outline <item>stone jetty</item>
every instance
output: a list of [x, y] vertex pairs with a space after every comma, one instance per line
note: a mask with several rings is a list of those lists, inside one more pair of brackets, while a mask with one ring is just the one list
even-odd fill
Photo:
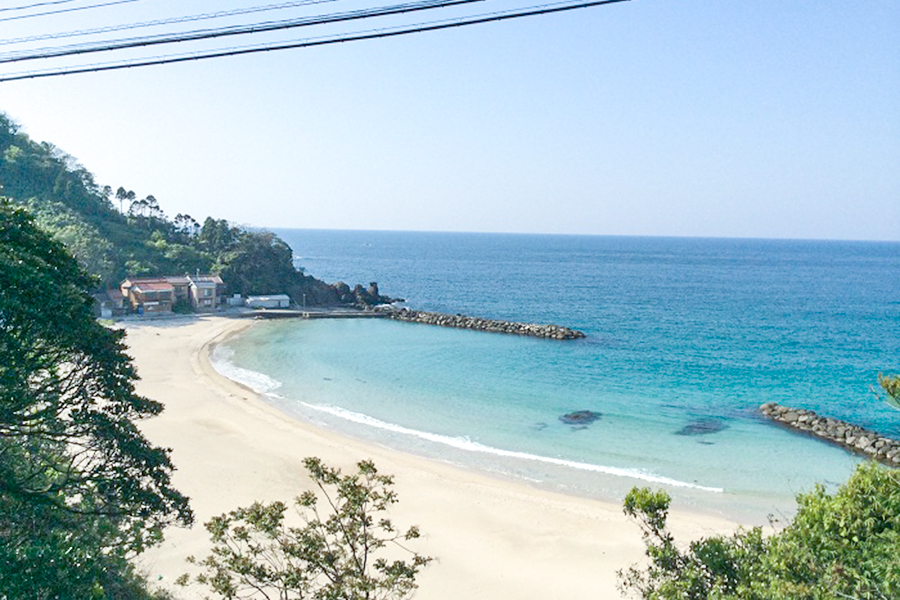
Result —
[[784, 406], [774, 403], [765, 403], [759, 408], [762, 414], [789, 428], [804, 432], [838, 445], [852, 452], [866, 455], [884, 464], [895, 467], [900, 467], [900, 441], [888, 438], [876, 432], [835, 419], [822, 417], [812, 411]]
[[559, 340], [571, 340], [585, 337], [583, 332], [560, 326], [523, 323], [486, 319], [461, 315], [455, 315], [406, 309], [386, 308], [387, 315], [394, 320], [481, 331], [520, 335]]

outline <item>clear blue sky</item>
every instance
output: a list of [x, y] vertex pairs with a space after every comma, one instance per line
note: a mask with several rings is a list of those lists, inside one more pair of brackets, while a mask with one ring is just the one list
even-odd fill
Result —
[[[200, 221], [208, 215], [263, 227], [571, 233], [594, 234], [900, 240], [900, 2], [889, 0], [858, 2], [822, 0], [635, 0], [574, 12], [388, 39], [164, 66], [0, 84], [0, 109], [19, 122], [33, 139], [52, 142], [76, 158], [104, 184], [154, 195], [169, 215], [186, 211]], [[263, 0], [235, 2], [144, 0], [119, 7], [115, 20], [125, 21], [267, 3]], [[85, 14], [0, 24], [0, 38], [91, 26]], [[344, 0], [314, 8], [320, 13], [361, 7]], [[470, 13], [508, 8], [510, 0], [490, 0]], [[279, 39], [309, 36], [294, 32]], [[13, 0], [0, 6], [29, 4]]]

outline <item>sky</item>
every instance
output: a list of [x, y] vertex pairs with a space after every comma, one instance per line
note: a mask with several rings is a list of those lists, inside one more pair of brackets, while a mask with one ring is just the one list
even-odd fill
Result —
[[[900, 241], [900, 2], [807, 0], [634, 0], [575, 11], [398, 37], [143, 68], [0, 83], [0, 107], [35, 141], [49, 141], [79, 160], [101, 183], [155, 196], [167, 214], [188, 213], [201, 222], [207, 215], [256, 227], [861, 240]], [[266, 4], [266, 0], [222, 1], [135, 0], [113, 7], [3, 22], [22, 11], [0, 11], [0, 39]], [[298, 10], [242, 17], [242, 23], [379, 6], [369, 0], [341, 0]], [[445, 11], [341, 26], [348, 31], [455, 16], [461, 9]], [[530, 4], [524, 0], [486, 0], [466, 9], [470, 15]], [[309, 30], [284, 32], [266, 39], [296, 39], [320, 33]], [[0, 74], [53, 64], [0, 64]], [[9, 0], [0, 6], [13, 9], [33, 2]], [[177, 51], [155, 47], [144, 54], [154, 56]], [[70, 0], [65, 6], [83, 6], [99, 0]], [[216, 43], [243, 46], [254, 39]]]

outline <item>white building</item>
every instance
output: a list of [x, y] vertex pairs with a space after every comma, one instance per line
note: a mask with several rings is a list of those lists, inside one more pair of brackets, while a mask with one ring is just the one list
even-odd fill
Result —
[[288, 308], [290, 305], [290, 297], [285, 294], [277, 294], [271, 295], [248, 296], [246, 302], [246, 306], [253, 308]]

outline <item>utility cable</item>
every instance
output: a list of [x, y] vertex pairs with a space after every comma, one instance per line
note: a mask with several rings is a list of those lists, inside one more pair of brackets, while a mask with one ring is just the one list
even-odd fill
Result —
[[30, 51], [13, 52], [0, 55], [0, 64], [33, 60], [129, 49], [165, 44], [204, 40], [230, 36], [269, 32], [307, 26], [333, 23], [415, 12], [485, 1], [486, 0], [425, 0], [418, 2], [309, 17], [304, 18], [208, 30], [201, 30], [172, 35], [166, 34], [136, 38], [117, 40], [100, 44], [86, 44]]
[[7, 75], [0, 75], [0, 83], [19, 80], [51, 77], [55, 76], [107, 71], [148, 66], [168, 64], [264, 52], [312, 47], [348, 42], [378, 39], [487, 23], [574, 10], [630, 1], [631, 0], [595, 0], [575, 4], [535, 6], [519, 10], [494, 13], [443, 21], [435, 21], [412, 26], [360, 32], [328, 38], [310, 39], [258, 47], [234, 48], [188, 55], [176, 55], [151, 59], [56, 69], [15, 73]]
[[5, 12], [21, 10], [27, 10], [44, 6], [53, 5], [65, 4], [70, 3], [78, 0], [56, 0], [54, 1], [49, 1], [36, 3], [29, 5], [20, 6], [14, 7], [8, 7], [0, 8], [0, 12]]
[[141, 0], [117, 0], [113, 1], [97, 4], [43, 12], [26, 15], [22, 15], [10, 17], [0, 18], [0, 22], [11, 21], [65, 13], [104, 7], [129, 3], [137, 2]]
[[[36, 35], [25, 37], [0, 40], [0, 45], [6, 45], [36, 41], [77, 37], [135, 29], [206, 20], [257, 13], [336, 1], [337, 0], [305, 0], [301, 1], [290, 2], [207, 13], [132, 23], [128, 23], [88, 29]], [[67, 2], [73, 0], [61, 0]]]

